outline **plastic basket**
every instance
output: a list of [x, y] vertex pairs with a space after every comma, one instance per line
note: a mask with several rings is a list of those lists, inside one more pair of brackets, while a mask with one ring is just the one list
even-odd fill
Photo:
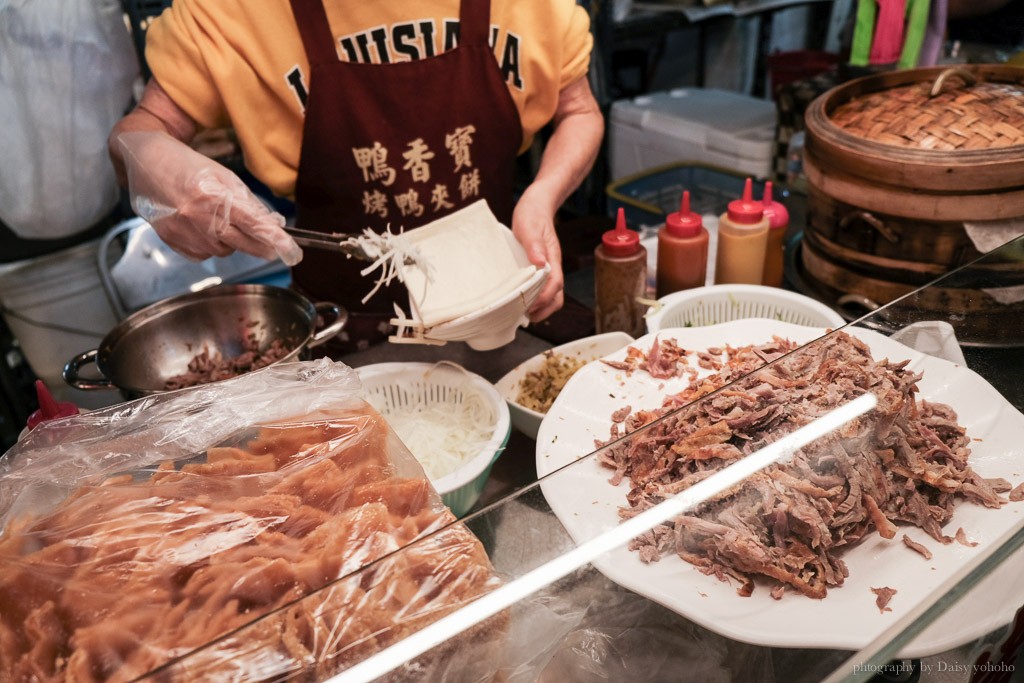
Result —
[[[614, 217], [621, 206], [624, 210], [628, 225], [639, 227], [652, 227], [664, 223], [667, 214], [678, 210], [683, 190], [690, 190], [691, 210], [697, 213], [719, 215], [725, 212], [729, 202], [742, 196], [746, 176], [699, 163], [685, 162], [656, 167], [618, 180], [606, 186], [606, 196], [608, 215]], [[756, 179], [753, 185], [754, 196], [758, 198], [764, 193], [764, 182]]]
[[712, 285], [672, 293], [659, 299], [657, 303], [649, 309], [646, 319], [647, 330], [650, 334], [666, 328], [707, 326], [741, 319], [756, 318], [777, 320], [800, 325], [835, 329], [844, 325], [845, 321], [841, 315], [824, 304], [807, 296], [778, 288], [756, 285]]
[[488, 479], [491, 468], [506, 446], [511, 430], [510, 413], [505, 401], [491, 383], [455, 364], [446, 362], [436, 363], [393, 362], [369, 365], [356, 369], [362, 383], [364, 398], [386, 418], [394, 409], [412, 405], [430, 403], [445, 403], [455, 406], [462, 402], [467, 387], [481, 395], [492, 409], [494, 423], [491, 437], [479, 453], [453, 472], [432, 482], [444, 502], [458, 518], [466, 514], [478, 500]]

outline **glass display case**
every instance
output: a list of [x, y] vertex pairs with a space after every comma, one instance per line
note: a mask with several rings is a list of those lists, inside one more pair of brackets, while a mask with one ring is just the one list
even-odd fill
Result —
[[[1024, 577], [1019, 570], [1024, 539], [1024, 361], [1012, 337], [1024, 344], [1024, 237], [835, 331], [804, 327], [775, 320], [744, 320], [707, 327], [663, 330], [583, 368], [570, 380], [542, 423], [536, 439], [512, 438], [480, 506], [460, 520], [445, 518], [430, 498], [422, 508], [437, 514], [413, 542], [393, 533], [414, 516], [399, 503], [387, 503], [392, 524], [349, 533], [349, 563], [268, 612], [248, 604], [252, 618], [196, 648], [168, 649], [141, 680], [718, 681], [1017, 680], [1023, 627]], [[1006, 333], [997, 346], [986, 344], [968, 309], [936, 313], [932, 289], [1000, 290]], [[521, 332], [514, 348], [467, 356], [456, 346], [402, 349], [406, 360], [448, 357], [494, 380], [547, 345]], [[5, 668], [45, 638], [47, 622], [37, 615], [30, 636], [0, 638]], [[147, 646], [127, 632], [110, 656]], [[215, 612], [160, 613], [162, 617], [213, 621]], [[0, 576], [0, 603], [10, 619], [15, 599]], [[11, 457], [32, 455], [15, 449], [0, 474], [18, 476]], [[0, 495], [5, 523], [11, 521], [12, 498]], [[372, 353], [342, 360], [354, 365], [378, 361]], [[215, 567], [215, 552], [191, 546]], [[0, 562], [18, 565], [8, 547]], [[246, 513], [266, 522], [273, 511]]]

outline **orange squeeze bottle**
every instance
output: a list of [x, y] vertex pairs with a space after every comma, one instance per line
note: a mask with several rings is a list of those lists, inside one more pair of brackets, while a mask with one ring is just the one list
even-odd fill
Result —
[[676, 291], [705, 285], [708, 252], [709, 234], [703, 223], [700, 215], [690, 210], [690, 192], [684, 190], [679, 211], [667, 215], [665, 224], [658, 233], [658, 240], [656, 278], [656, 293], [659, 298]]

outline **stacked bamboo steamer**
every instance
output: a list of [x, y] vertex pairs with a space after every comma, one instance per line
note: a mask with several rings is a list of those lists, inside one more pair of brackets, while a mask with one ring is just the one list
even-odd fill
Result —
[[[849, 81], [817, 97], [805, 114], [807, 141], [804, 164], [808, 182], [807, 222], [799, 258], [806, 277], [825, 298], [850, 298], [885, 304], [958, 267], [974, 262], [982, 256], [965, 229], [967, 223], [1024, 218], [1024, 69], [1005, 65], [977, 65], [950, 69], [930, 68], [885, 73]], [[942, 283], [916, 294], [915, 304], [942, 317], [950, 312], [971, 315], [970, 334], [984, 344], [1024, 343], [1024, 331], [1006, 329], [1006, 315], [1021, 315], [1021, 305], [1003, 304], [984, 290]], [[972, 265], [972, 271], [989, 273], [996, 287], [1024, 285], [1024, 262], [1016, 258], [990, 256]]]

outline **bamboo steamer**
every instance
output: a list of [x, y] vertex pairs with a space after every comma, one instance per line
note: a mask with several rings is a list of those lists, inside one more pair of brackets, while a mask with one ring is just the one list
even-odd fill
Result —
[[[866, 320], [865, 324], [891, 333], [908, 324], [925, 320], [943, 320], [953, 325], [959, 342], [964, 346], [1007, 347], [1024, 346], [1024, 303], [1018, 299], [1007, 301], [1004, 296], [1019, 297], [1021, 285], [1008, 285], [1006, 279], [993, 279], [990, 272], [980, 272], [989, 265], [983, 261], [969, 265], [926, 287], [918, 287], [889, 277], [882, 271], [872, 273], [835, 261], [819, 250], [805, 233], [787, 247], [787, 279], [805, 294], [833, 304], [843, 317], [852, 321], [884, 304], [890, 304]], [[1018, 263], [1024, 263], [1024, 244], [1018, 252]], [[1013, 264], [1005, 263], [1003, 268], [1013, 268]]]
[[[807, 219], [800, 260], [809, 280], [830, 295], [882, 305], [982, 256], [964, 228], [964, 224], [1024, 218], [1024, 68], [1004, 65], [977, 65], [968, 67], [915, 69], [874, 75], [847, 82], [819, 96], [805, 112], [806, 142], [804, 168], [808, 182]], [[952, 286], [935, 288], [918, 302], [940, 313], [959, 312], [978, 315], [1020, 314], [1020, 306], [1006, 308], [980, 290]], [[1000, 287], [1024, 284], [1024, 264], [1017, 258], [995, 256], [982, 259], [971, 268], [991, 276]], [[1000, 331], [996, 342], [1011, 341]]]
[[807, 148], [834, 168], [910, 196], [922, 195], [940, 198], [950, 193], [957, 195], [1011, 191], [1019, 197], [1024, 191], [1024, 68], [1005, 65], [977, 65], [944, 69], [939, 67], [890, 72], [852, 80], [820, 95], [806, 110]]

